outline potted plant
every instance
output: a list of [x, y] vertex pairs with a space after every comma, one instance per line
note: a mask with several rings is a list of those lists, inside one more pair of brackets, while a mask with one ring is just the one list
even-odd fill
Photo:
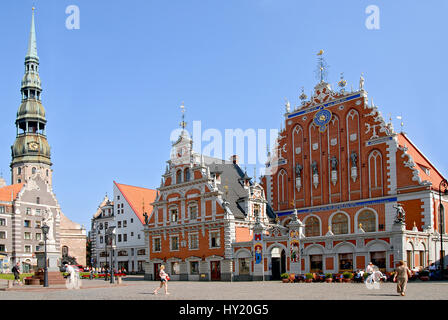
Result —
[[314, 275], [312, 273], [308, 273], [306, 274], [305, 275], [306, 279], [305, 281], [306, 283], [310, 283], [313, 281]]
[[330, 273], [326, 273], [325, 276], [325, 282], [327, 283], [331, 283], [333, 280], [333, 275]]
[[280, 275], [281, 278], [283, 283], [288, 283], [289, 281], [289, 275], [288, 273], [284, 273]]
[[369, 275], [367, 272], [364, 272], [363, 275], [364, 282], [365, 282]]
[[345, 283], [351, 282], [351, 280], [353, 277], [353, 273], [349, 272], [344, 272], [343, 275], [343, 282], [347, 282]]

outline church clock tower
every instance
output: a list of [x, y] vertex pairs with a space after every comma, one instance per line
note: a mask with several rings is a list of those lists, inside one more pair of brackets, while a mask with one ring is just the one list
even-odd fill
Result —
[[24, 183], [32, 177], [38, 174], [51, 186], [52, 180], [52, 174], [50, 152], [50, 148], [46, 136], [46, 125], [45, 110], [41, 102], [41, 95], [42, 89], [39, 74], [39, 59], [37, 53], [37, 49], [34, 18], [34, 7], [33, 9], [30, 34], [27, 53], [25, 59], [25, 73], [21, 85], [21, 89], [22, 101], [17, 113], [16, 122], [16, 139], [11, 149], [12, 153], [11, 172], [11, 184]]

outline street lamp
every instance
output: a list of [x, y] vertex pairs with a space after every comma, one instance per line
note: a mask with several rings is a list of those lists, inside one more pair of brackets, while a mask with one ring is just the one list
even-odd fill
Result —
[[445, 279], [444, 278], [444, 260], [443, 247], [444, 219], [444, 212], [442, 202], [442, 188], [444, 188], [443, 195], [448, 195], [448, 182], [445, 178], [440, 182], [439, 187], [439, 220], [440, 242], [440, 254], [441, 276], [441, 280]]
[[46, 243], [47, 239], [47, 235], [49, 232], [50, 227], [48, 225], [44, 224], [43, 225], [41, 228], [44, 236], [44, 277], [44, 287], [48, 287], [48, 277], [47, 258], [47, 247]]
[[[111, 280], [110, 278], [110, 283], [114, 284], [114, 275], [113, 266], [114, 268], [113, 259], [113, 248], [115, 237], [115, 227], [113, 226], [111, 226], [107, 229], [108, 241], [110, 243], [111, 249], [111, 259], [110, 270], [111, 270], [110, 274]], [[107, 259], [107, 256], [106, 257]]]

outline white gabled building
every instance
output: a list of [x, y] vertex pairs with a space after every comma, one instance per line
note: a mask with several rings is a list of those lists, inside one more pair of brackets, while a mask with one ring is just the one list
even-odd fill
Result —
[[[104, 267], [106, 254], [105, 251], [105, 222], [109, 226], [115, 226], [115, 247], [113, 255], [113, 260], [114, 268], [119, 269], [123, 268], [130, 273], [135, 273], [144, 272], [143, 267], [144, 262], [149, 260], [149, 252], [145, 246], [145, 242], [143, 228], [145, 222], [144, 213], [150, 213], [152, 209], [151, 203], [155, 200], [156, 194], [156, 190], [122, 184], [120, 184], [114, 181], [113, 190], [113, 201], [110, 201], [106, 196], [92, 220], [92, 230], [91, 234], [92, 248], [92, 265], [95, 267]], [[106, 249], [110, 253], [110, 246]], [[109, 255], [108, 263], [111, 260]]]

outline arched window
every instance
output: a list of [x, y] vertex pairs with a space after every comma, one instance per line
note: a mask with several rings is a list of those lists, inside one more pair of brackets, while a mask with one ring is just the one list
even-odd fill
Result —
[[366, 232], [375, 232], [376, 230], [376, 218], [375, 213], [369, 210], [365, 210], [358, 215], [358, 227], [360, 223], [361, 225], [362, 223], [362, 229]]
[[40, 197], [37, 197], [36, 200], [36, 204], [40, 204]]
[[372, 197], [376, 197], [383, 196], [383, 177], [382, 160], [382, 156], [380, 152], [375, 150], [370, 153], [368, 160], [369, 176], [369, 195]]
[[34, 166], [32, 169], [32, 174], [35, 174], [36, 173], [36, 169]]
[[182, 181], [182, 171], [180, 170], [179, 169], [176, 173], [176, 183], [181, 183]]
[[337, 214], [333, 216], [331, 224], [333, 234], [347, 234], [348, 232], [348, 219], [346, 215], [342, 213], [337, 213]]
[[287, 174], [285, 170], [281, 170], [278, 175], [278, 200], [279, 204], [283, 204], [287, 203]]
[[186, 168], [184, 172], [184, 181], [190, 181], [190, 169], [188, 168]]
[[19, 167], [17, 171], [19, 176], [21, 173], [21, 167]]
[[62, 256], [64, 257], [68, 256], [69, 248], [67, 246], [63, 246], [62, 249]]
[[320, 222], [318, 218], [313, 216], [310, 217], [305, 220], [305, 236], [308, 237], [316, 236], [320, 236]]

